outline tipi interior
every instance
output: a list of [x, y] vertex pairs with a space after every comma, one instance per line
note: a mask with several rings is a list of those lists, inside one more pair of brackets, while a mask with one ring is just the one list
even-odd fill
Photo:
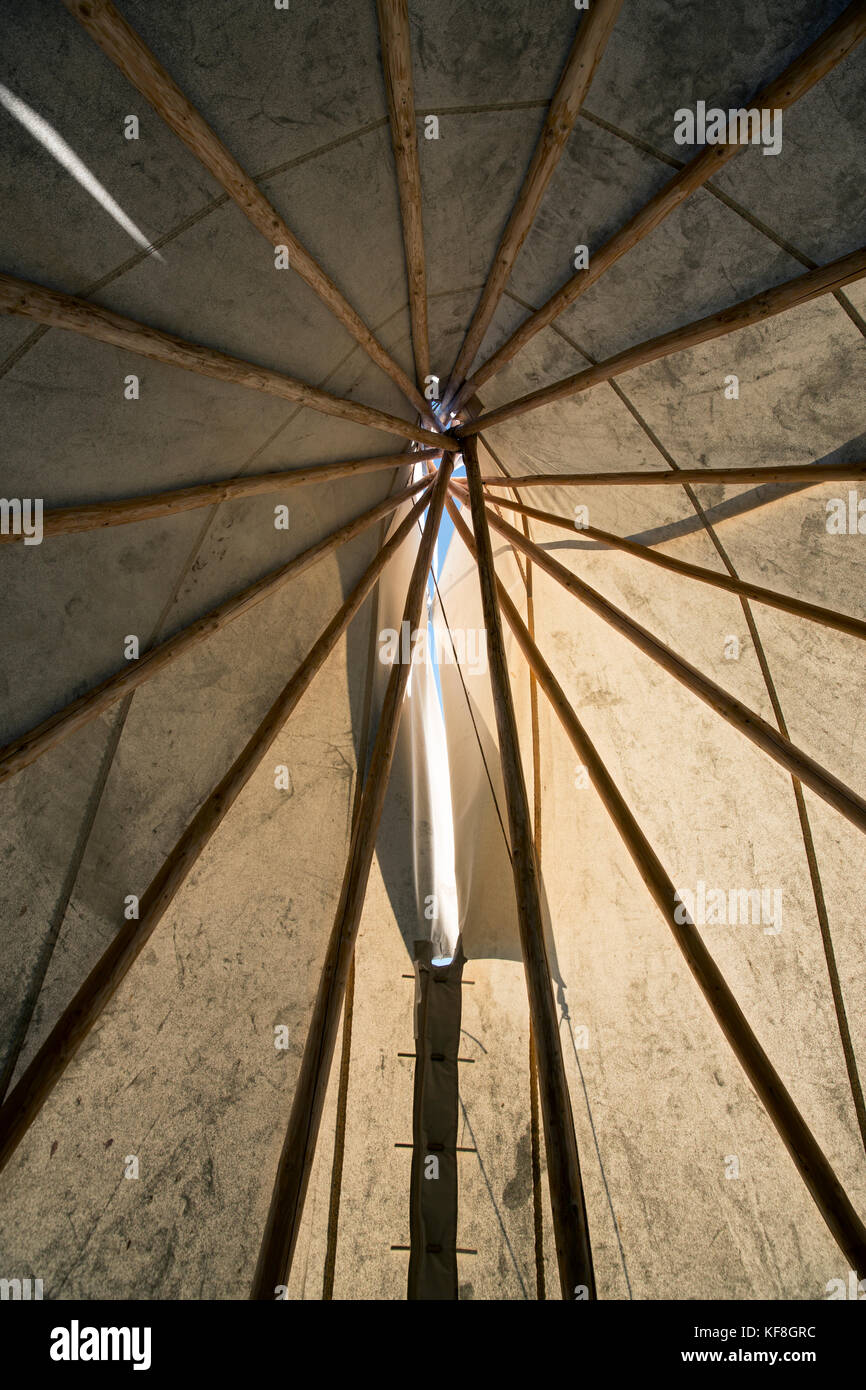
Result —
[[[46, 1299], [522, 1300], [813, 1299], [866, 1265], [865, 954], [866, 727], [862, 714], [866, 516], [865, 3], [512, 0], [244, 0], [6, 0], [0, 20], [0, 410], [2, 418], [0, 881], [0, 1273], [43, 1280]], [[706, 139], [710, 112], [730, 119], [724, 135]], [[737, 111], [770, 115], [732, 134]]]

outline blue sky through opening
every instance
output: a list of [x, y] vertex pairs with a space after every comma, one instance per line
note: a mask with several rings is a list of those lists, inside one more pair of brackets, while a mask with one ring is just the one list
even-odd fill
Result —
[[[441, 519], [434, 558], [433, 573], [438, 581], [441, 574], [455, 529], [447, 509], [444, 509]], [[428, 580], [428, 650], [433, 666], [433, 672], [440, 704], [444, 712], [440, 673], [435, 643], [430, 618], [432, 611], [432, 604], [435, 600], [435, 588], [432, 575]], [[454, 470], [453, 477], [465, 477], [465, 466], [461, 460]], [[458, 507], [457, 499], [453, 499]]]

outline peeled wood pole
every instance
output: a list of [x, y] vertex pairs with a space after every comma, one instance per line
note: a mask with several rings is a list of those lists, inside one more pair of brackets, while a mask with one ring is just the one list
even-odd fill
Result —
[[[250, 1298], [273, 1301], [277, 1287], [288, 1282], [325, 1100], [336, 1037], [399, 729], [401, 710], [412, 665], [401, 663], [393, 667], [387, 686], [371, 758], [353, 831], [340, 897], [328, 945], [276, 1176]], [[427, 580], [453, 463], [444, 460], [432, 490], [429, 512], [407, 592], [403, 617], [413, 633], [421, 623]]]
[[[239, 498], [281, 492], [295, 486], [335, 480], [439, 458], [441, 449], [409, 453], [399, 453], [250, 475], [242, 475], [155, 493], [51, 509], [43, 514], [43, 537], [48, 537], [116, 526], [162, 517]], [[0, 544], [21, 539], [12, 533], [0, 536]]]
[[[519, 475], [505, 479], [495, 475], [482, 477], [482, 483], [487, 487], [516, 488], [535, 486], [611, 486], [709, 484], [819, 483], [831, 481], [866, 479], [866, 463], [859, 461], [854, 463], [830, 464], [814, 463], [784, 466], [710, 468], [630, 471]], [[500, 500], [491, 493], [490, 500]]]
[[754, 712], [732, 696], [638, 623], [555, 560], [543, 549], [488, 510], [490, 524], [589, 608], [724, 718], [772, 758], [838, 811], [860, 830], [866, 832], [866, 801]]
[[540, 206], [550, 180], [558, 164], [617, 19], [623, 0], [593, 0], [589, 10], [581, 19], [567, 60], [550, 104], [542, 131], [521, 188], [502, 236], [490, 271], [465, 339], [452, 370], [450, 383], [442, 404], [447, 407], [476, 355], [495, 312], [511, 271]]
[[578, 1286], [585, 1286], [590, 1298], [596, 1297], [591, 1247], [570, 1096], [564, 1066], [545, 939], [530, 813], [524, 780], [500, 618], [496, 600], [494, 560], [479, 474], [476, 442], [469, 440], [464, 454], [476, 543], [478, 568], [501, 764], [508, 812], [511, 855], [521, 944], [538, 1069], [555, 1241], [563, 1299], [574, 1300]]
[[68, 10], [218, 182], [271, 246], [287, 245], [290, 265], [324, 302], [376, 364], [386, 372], [421, 413], [427, 414], [430, 408], [404, 371], [395, 363], [356, 312], [235, 159], [132, 28], [109, 0], [62, 0]]
[[[410, 454], [401, 453], [252, 475], [246, 475], [130, 498], [123, 498], [52, 509], [43, 513], [43, 538], [128, 524], [170, 515], [196, 508], [215, 505], [227, 500], [282, 491], [293, 486], [323, 482], [389, 468], [395, 468], [439, 457], [441, 450], [428, 450]], [[0, 533], [0, 544], [23, 540], [23, 536]]]
[[[576, 526], [570, 519], [497, 497], [489, 500], [499, 507], [569, 532], [574, 536], [585, 537], [624, 552], [674, 573], [756, 601], [861, 639], [866, 639], [866, 621], [733, 577], [725, 572], [720, 572], [679, 560], [650, 547], [588, 525]], [[453, 485], [462, 496], [466, 494], [458, 482]]]
[[143, 684], [179, 657], [278, 590], [291, 578], [300, 575], [316, 562], [381, 518], [388, 515], [420, 489], [431, 484], [427, 477], [391, 496], [306, 549], [294, 558], [228, 598], [200, 618], [67, 705], [0, 749], [0, 783], [19, 772], [43, 754], [109, 708], [126, 694]]
[[[527, 318], [499, 350], [467, 381], [457, 397], [457, 408], [519, 352], [535, 334], [550, 323], [592, 285], [624, 254], [655, 228], [687, 198], [745, 146], [737, 143], [706, 146], [603, 245], [591, 254], [589, 267], [572, 276], [544, 305]], [[854, 0], [825, 32], [772, 82], [752, 98], [749, 108], [785, 111], [837, 65], [866, 35], [866, 2]]]
[[406, 265], [408, 279], [411, 328], [417, 382], [422, 391], [430, 369], [427, 299], [422, 213], [422, 200], [413, 87], [410, 31], [407, 0], [377, 0], [378, 23], [389, 112], [392, 145], [396, 167]]
[[100, 307], [91, 302], [0, 273], [0, 312], [17, 315], [105, 342], [153, 360], [301, 404], [325, 414], [396, 434], [435, 449], [459, 448], [457, 442], [411, 424], [406, 421], [366, 405], [337, 397], [298, 379], [169, 334]]
[[462, 437], [558, 400], [574, 395], [623, 373], [762, 321], [836, 290], [866, 275], [866, 246], [857, 251], [763, 291], [726, 309], [631, 347], [573, 375], [533, 392], [464, 424], [459, 431]]
[[426, 495], [415, 506], [387, 544], [383, 547], [284, 688], [237, 759], [191, 821], [141, 899], [138, 918], [125, 923], [73, 998], [0, 1110], [0, 1171], [5, 1165], [62, 1073], [128, 972], [224, 818], [266, 754], [274, 740], [377, 581], [385, 565], [408, 534], [427, 503]]
[[[613, 821], [642, 878], [658, 906], [712, 1012], [785, 1145], [831, 1233], [858, 1273], [866, 1275], [866, 1229], [824, 1154], [749, 1025], [725, 979], [678, 900], [675, 887], [646, 838], [502, 584], [497, 580], [498, 601], [521, 649]], [[471, 534], [456, 509], [451, 510], [455, 526], [471, 553], [476, 553]], [[679, 923], [676, 916], [678, 907], [687, 920]]]

